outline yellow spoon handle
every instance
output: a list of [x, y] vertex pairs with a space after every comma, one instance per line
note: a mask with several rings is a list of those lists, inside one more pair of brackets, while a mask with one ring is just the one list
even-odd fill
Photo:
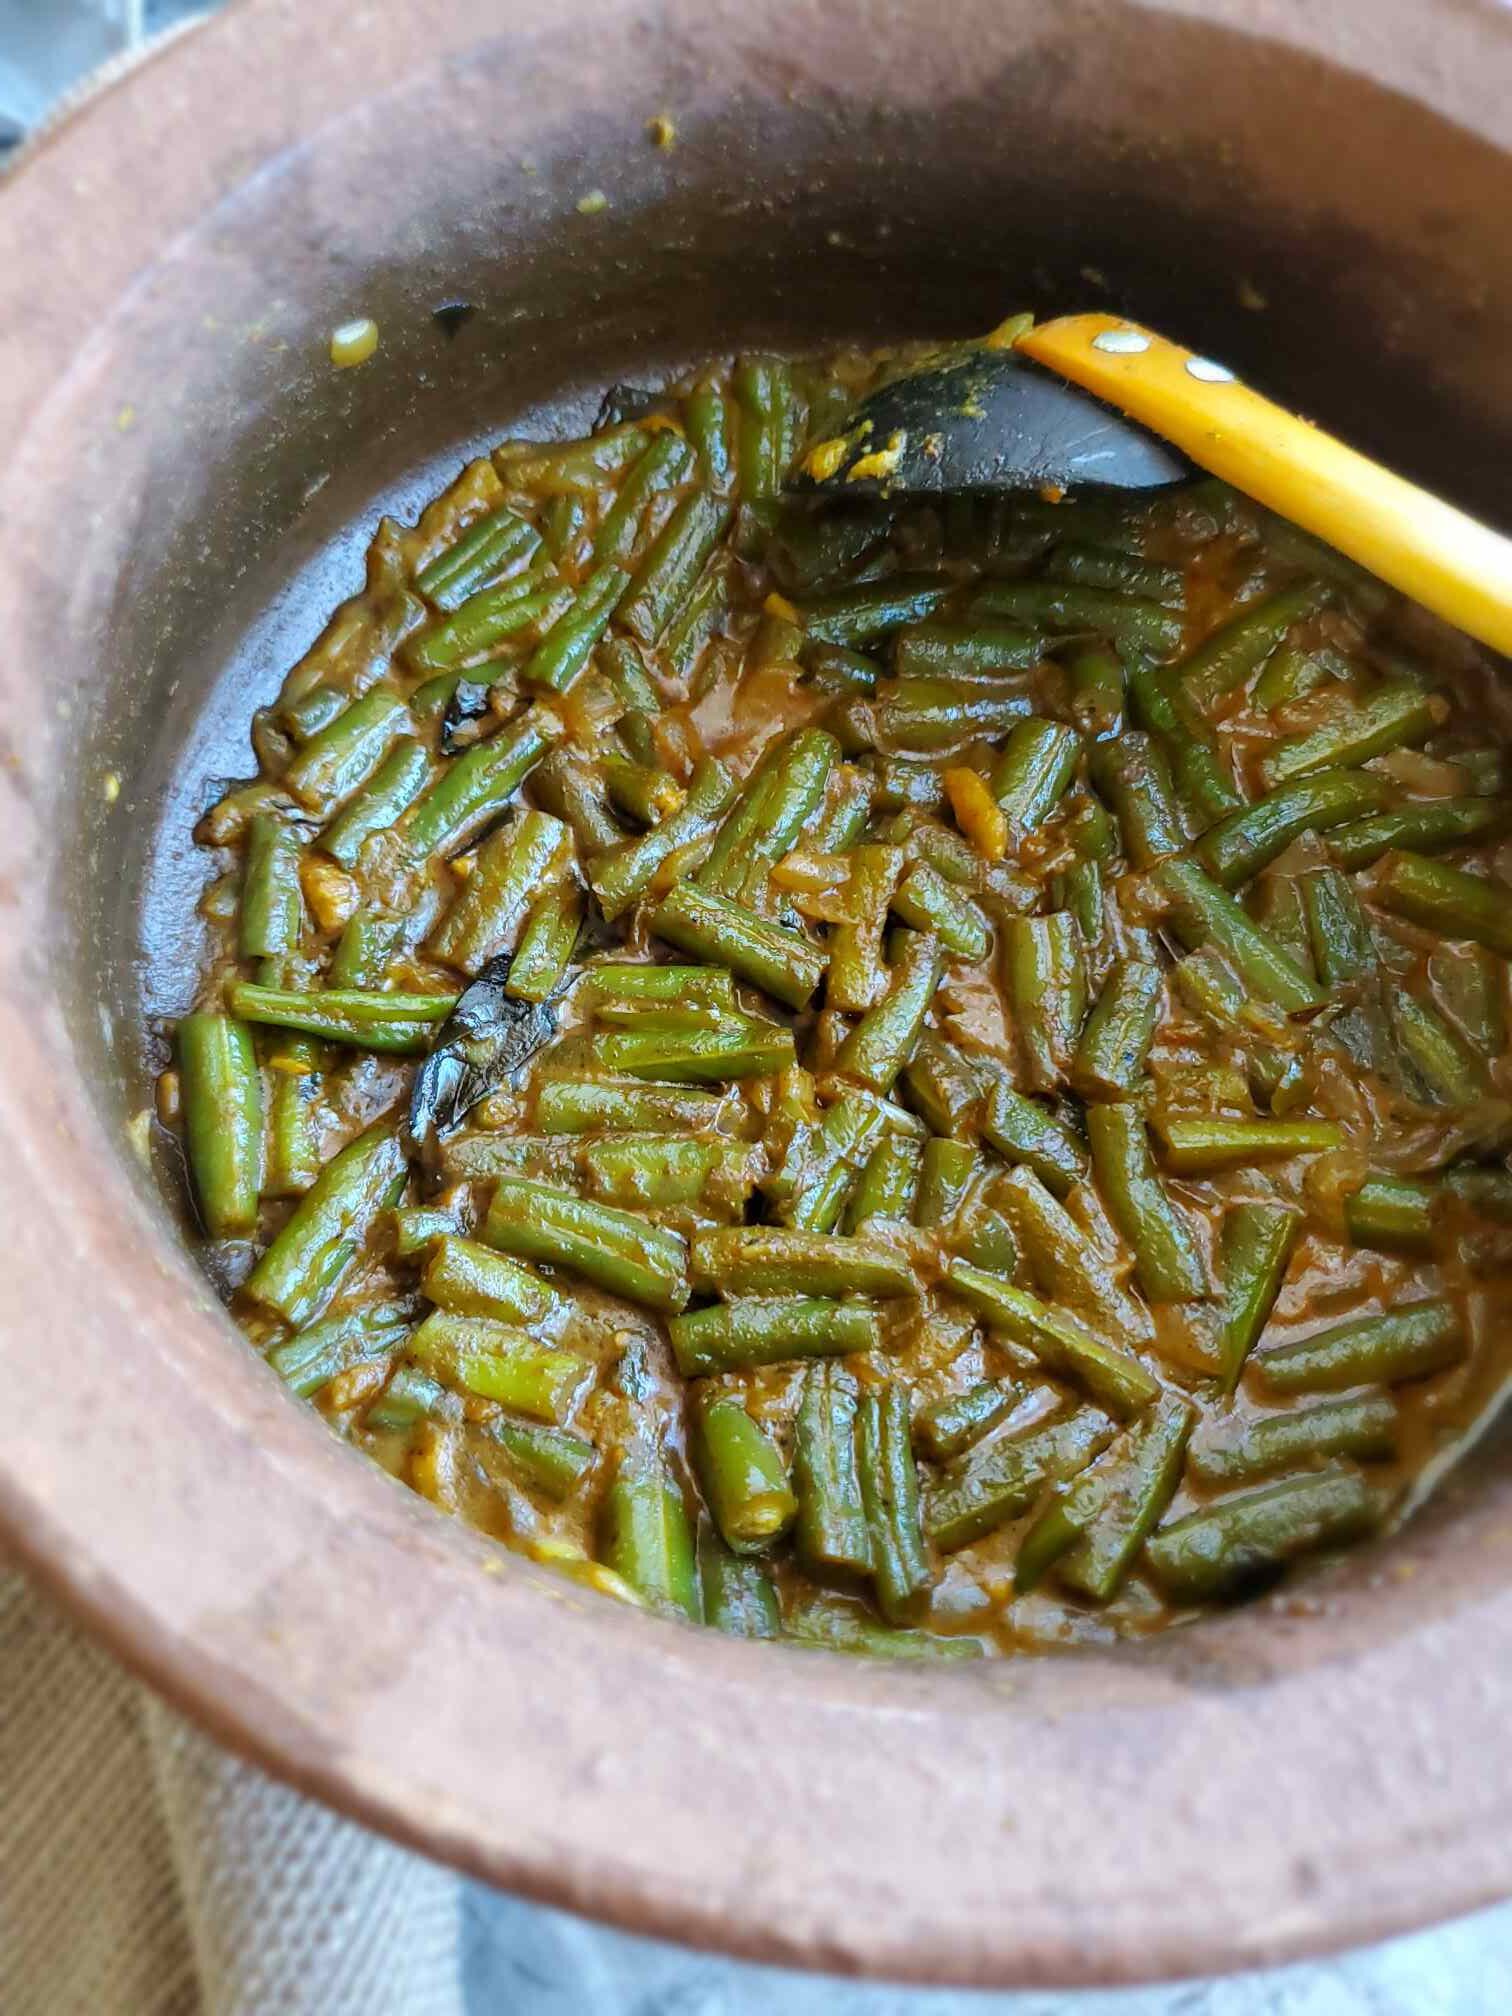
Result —
[[1452, 624], [1501, 652], [1512, 654], [1512, 541], [1395, 474], [1238, 382], [1231, 372], [1142, 327], [1102, 313], [1057, 318], [1018, 335], [1018, 350], [1104, 400], [1183, 450], [1194, 462], [1323, 539]]

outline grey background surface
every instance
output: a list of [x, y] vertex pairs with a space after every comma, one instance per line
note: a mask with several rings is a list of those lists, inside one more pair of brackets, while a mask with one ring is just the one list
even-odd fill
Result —
[[[1110, 1993], [977, 1995], [856, 1986], [747, 1966], [620, 1934], [469, 1884], [464, 1893], [465, 1970], [471, 2016], [1052, 2016], [1408, 2016], [1499, 2016], [1512, 2011], [1512, 1903], [1443, 1927], [1320, 1963], [1225, 1979]], [[192, 0], [0, 0], [0, 147], [19, 136], [86, 73], [149, 36], [204, 10]]]

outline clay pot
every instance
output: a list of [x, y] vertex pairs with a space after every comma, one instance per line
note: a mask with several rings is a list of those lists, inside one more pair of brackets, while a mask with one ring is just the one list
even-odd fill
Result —
[[[1196, 0], [867, 6], [863, 1], [243, 0], [88, 101], [39, 143], [0, 195], [0, 1093], [5, 1540], [128, 1664], [232, 1746], [347, 1812], [506, 1886], [641, 1930], [802, 1965], [968, 1984], [1125, 1980], [1275, 1961], [1458, 1912], [1512, 1890], [1512, 1473], [1486, 1451], [1405, 1535], [1269, 1602], [1144, 1646], [930, 1673], [886, 1670], [682, 1630], [578, 1591], [448, 1522], [345, 1448], [246, 1349], [184, 1251], [161, 1183], [132, 1146], [161, 1027], [189, 998], [197, 862], [185, 836], [217, 773], [246, 774], [245, 721], [357, 572], [377, 508], [412, 508], [467, 445], [619, 376], [741, 344], [977, 331], [1011, 309], [1113, 304], [1166, 327], [1475, 510], [1506, 516], [1512, 449], [1512, 15], [1491, 0]], [[383, 329], [375, 361], [340, 375], [325, 360], [329, 329], [360, 312]], [[655, 112], [676, 119], [672, 152], [645, 137]]]

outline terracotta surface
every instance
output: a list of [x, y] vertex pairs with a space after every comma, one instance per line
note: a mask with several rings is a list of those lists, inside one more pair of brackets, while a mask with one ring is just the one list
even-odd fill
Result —
[[[1461, 501], [1505, 520], [1512, 460], [1511, 15], [1491, 3], [912, 5], [446, 0], [245, 0], [76, 112], [0, 193], [0, 1181], [3, 1536], [139, 1671], [236, 1748], [372, 1823], [506, 1885], [648, 1931], [814, 1966], [970, 1984], [1131, 1979], [1270, 1961], [1416, 1924], [1512, 1892], [1512, 1475], [1493, 1449], [1402, 1539], [1282, 1598], [1138, 1651], [932, 1673], [896, 1672], [696, 1635], [579, 1594], [447, 1522], [335, 1443], [242, 1346], [176, 1240], [160, 1187], [127, 1145], [151, 1058], [133, 1018], [182, 1006], [192, 945], [165, 920], [199, 872], [181, 838], [216, 769], [237, 767], [244, 718], [347, 583], [374, 504], [422, 495], [427, 463], [564, 390], [738, 340], [980, 328], [1011, 307], [1113, 302], [1209, 349]], [[359, 310], [384, 328], [375, 363], [338, 379], [323, 362], [326, 331]], [[429, 311], [461, 295], [480, 310], [451, 341]], [[646, 145], [644, 119], [669, 109], [680, 131], [670, 156]], [[583, 218], [575, 198], [598, 186], [611, 207]]]

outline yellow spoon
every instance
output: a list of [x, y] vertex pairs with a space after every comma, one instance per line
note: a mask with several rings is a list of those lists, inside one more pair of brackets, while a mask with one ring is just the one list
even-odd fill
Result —
[[1183, 451], [1195, 463], [1324, 540], [1452, 624], [1502, 653], [1512, 654], [1512, 541], [1239, 383], [1231, 371], [1131, 322], [1096, 312], [1058, 318], [1016, 334], [1016, 350], [1107, 402]]

